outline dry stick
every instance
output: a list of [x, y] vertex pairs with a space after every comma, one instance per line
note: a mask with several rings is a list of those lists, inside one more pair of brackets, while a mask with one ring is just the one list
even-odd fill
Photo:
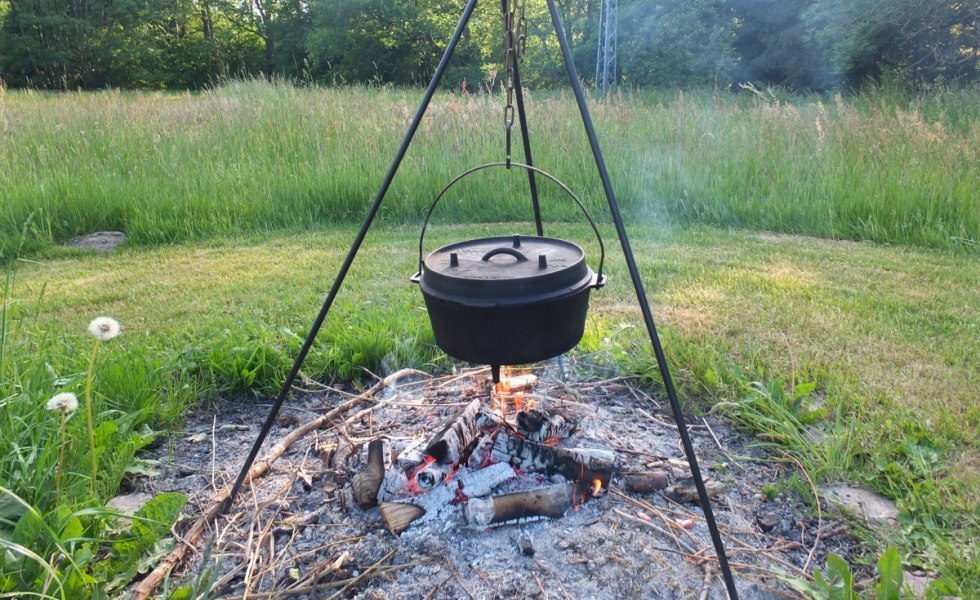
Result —
[[616, 513], [622, 517], [651, 528], [665, 536], [672, 538], [678, 545], [686, 550], [693, 555], [697, 555], [698, 551], [694, 550], [692, 547], [669, 531], [665, 530], [653, 523], [628, 514], [617, 509], [613, 509], [615, 513]]
[[[299, 596], [344, 586], [354, 585], [365, 579], [365, 574], [352, 578], [330, 582], [326, 582], [295, 589], [266, 592], [258, 592], [250, 596], [250, 600], [275, 600], [288, 597]], [[414, 562], [378, 568], [376, 574], [382, 574], [403, 569], [430, 564], [422, 562]], [[242, 600], [241, 595], [228, 595], [217, 598], [216, 600]]]
[[547, 600], [548, 596], [547, 592], [546, 592], [542, 583], [535, 572], [531, 571], [535, 581], [539, 587], [540, 592], [541, 592], [546, 600]]
[[447, 569], [456, 580], [456, 581], [459, 586], [463, 591], [471, 600], [475, 600], [474, 596], [472, 595], [463, 583], [458, 573], [453, 566], [447, 557], [445, 565]]
[[[207, 510], [192, 526], [184, 536], [186, 543], [179, 546], [161, 561], [153, 571], [143, 579], [130, 596], [130, 600], [144, 600], [150, 596], [163, 581], [172, 569], [185, 558], [190, 547], [194, 545], [210, 524], [220, 512], [222, 507], [230, 496], [231, 486], [227, 486], [221, 493], [214, 496]], [[399, 371], [382, 380], [360, 396], [353, 398], [322, 416], [311, 421], [287, 435], [260, 460], [253, 464], [243, 481], [243, 485], [247, 485], [267, 472], [273, 462], [297, 441], [311, 431], [321, 428], [334, 417], [369, 399], [388, 384], [400, 377], [403, 371]]]
[[452, 576], [444, 578], [441, 582], [436, 584], [426, 595], [422, 600], [430, 600], [438, 589], [440, 588], [447, 582], [451, 579]]
[[397, 551], [393, 550], [365, 570], [360, 576], [353, 578], [350, 582], [335, 593], [327, 600], [335, 600], [340, 597], [351, 588], [359, 583], [370, 575], [377, 571], [381, 564], [385, 562], [394, 556]]
[[[802, 569], [805, 574], [810, 565], [820, 540], [822, 528], [822, 510], [820, 504], [820, 499], [815, 485], [807, 471], [799, 460], [784, 452], [784, 455], [794, 461], [803, 473], [809, 484], [814, 495], [814, 499], [816, 504], [818, 522], [813, 544], [809, 552], [806, 560]], [[801, 535], [801, 542], [803, 541]]]
[[702, 417], [702, 420], [710, 435], [716, 444], [719, 449], [724, 455], [734, 466], [739, 467], [738, 462], [727, 452], [710, 426], [707, 421], [706, 418]]

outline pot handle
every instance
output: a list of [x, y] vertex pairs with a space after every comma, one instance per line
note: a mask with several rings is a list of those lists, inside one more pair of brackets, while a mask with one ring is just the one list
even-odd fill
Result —
[[[412, 279], [420, 278], [423, 270], [423, 243], [426, 230], [432, 214], [436, 206], [447, 192], [458, 182], [465, 177], [475, 172], [494, 167], [515, 167], [539, 174], [553, 182], [573, 200], [585, 216], [597, 238], [600, 250], [600, 258], [598, 267], [595, 287], [600, 289], [605, 283], [606, 279], [603, 275], [605, 252], [604, 244], [596, 224], [594, 220], [578, 197], [573, 193], [569, 187], [552, 175], [536, 167], [518, 162], [509, 161], [487, 163], [473, 167], [459, 174], [440, 191], [428, 209], [420, 236], [419, 243], [419, 251], [418, 272]], [[491, 251], [483, 257], [484, 261], [496, 253], [505, 252], [509, 253], [507, 248], [500, 248]]]
[[483, 261], [489, 261], [491, 258], [500, 254], [507, 254], [517, 259], [518, 262], [526, 262], [528, 259], [524, 254], [512, 248], [506, 247], [499, 247], [487, 252], [481, 259]]

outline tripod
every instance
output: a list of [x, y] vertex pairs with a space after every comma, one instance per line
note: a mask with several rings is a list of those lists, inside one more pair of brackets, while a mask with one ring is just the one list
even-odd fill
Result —
[[[605, 164], [583, 91], [576, 72], [555, 0], [547, 0], [548, 9], [598, 172], [645, 324], [658, 364], [659, 369], [709, 530], [729, 597], [738, 600], [737, 592], [720, 533], [712, 509], [656, 327]], [[469, 0], [430, 83], [361, 226], [320, 309], [264, 424], [221, 510], [225, 513], [236, 497], [295, 380], [369, 230], [417, 130], [477, 4], [477, 0]], [[513, 55], [513, 12], [509, 12], [507, 0], [501, 0], [509, 37], [507, 64], [516, 103], [516, 110], [526, 164], [533, 166], [524, 102], [517, 63]], [[534, 171], [528, 170], [529, 186], [537, 235], [544, 235]], [[510, 130], [514, 120], [513, 112], [505, 113], [507, 124], [507, 161], [510, 162]]]

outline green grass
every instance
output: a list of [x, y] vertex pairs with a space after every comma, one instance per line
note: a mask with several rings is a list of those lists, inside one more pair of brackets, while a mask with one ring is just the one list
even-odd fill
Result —
[[[956, 253], [704, 228], [668, 228], [631, 222], [632, 239], [675, 374], [690, 408], [718, 406], [801, 462], [817, 481], [850, 480], [873, 487], [898, 500], [905, 519], [899, 531], [872, 534], [873, 545], [891, 540], [902, 550], [904, 562], [951, 575], [964, 585], [972, 580], [977, 568], [979, 411], [975, 399], [980, 339], [976, 334], [980, 302], [974, 291], [980, 276], [980, 262]], [[111, 314], [124, 323], [118, 351], [104, 362], [125, 361], [120, 371], [132, 370], [138, 362], [165, 365], [161, 376], [170, 381], [193, 381], [204, 400], [248, 389], [274, 391], [319, 306], [353, 235], [353, 228], [341, 226], [315, 233], [212, 240], [208, 243], [149, 249], [131, 248], [109, 256], [60, 251], [42, 262], [22, 264], [11, 300], [23, 316], [13, 318], [14, 338], [43, 339], [55, 371], [79, 372], [80, 363], [59, 366], [85, 339], [84, 328], [90, 315]], [[362, 365], [377, 372], [409, 366], [440, 370], [450, 363], [434, 348], [418, 291], [406, 279], [413, 272], [418, 231], [413, 227], [387, 227], [371, 233], [303, 371], [314, 378], [355, 377]], [[611, 251], [607, 268], [612, 282], [595, 295], [581, 351], [606, 356], [629, 371], [656, 375], [621, 255]], [[522, 230], [526, 225], [490, 225], [474, 227], [438, 226], [432, 231], [432, 246], [465, 237]], [[53, 390], [52, 375], [39, 371], [28, 376], [35, 388], [19, 402], [43, 402]], [[551, 234], [579, 241], [596, 254], [587, 227], [554, 224]], [[140, 398], [142, 385], [114, 390], [103, 395]], [[159, 409], [184, 410], [184, 399], [164, 400]], [[811, 426], [825, 433], [818, 443], [803, 435]], [[19, 329], [20, 318], [30, 318], [31, 326]]]
[[[31, 252], [94, 230], [122, 229], [138, 244], [167, 243], [216, 235], [358, 221], [378, 186], [421, 96], [420, 92], [359, 88], [300, 88], [254, 81], [234, 83], [199, 94], [105, 92], [57, 94], [0, 91], [0, 240], [0, 257], [10, 257], [24, 223], [32, 216], [27, 246]], [[828, 99], [698, 93], [638, 93], [615, 95], [593, 105], [593, 114], [620, 201], [630, 214], [825, 237], [980, 251], [980, 95], [976, 90], [938, 89], [911, 97], [883, 88], [855, 98]], [[501, 97], [439, 95], [434, 101], [384, 205], [382, 219], [395, 223], [415, 222], [443, 183], [472, 165], [504, 158]], [[528, 111], [536, 163], [578, 189], [592, 209], [601, 213], [604, 205], [575, 104], [567, 95], [528, 93]], [[447, 199], [437, 219], [490, 221], [523, 218], [527, 210], [519, 187], [523, 174], [482, 173]], [[543, 187], [553, 218], [575, 218], [575, 211], [548, 186]]]

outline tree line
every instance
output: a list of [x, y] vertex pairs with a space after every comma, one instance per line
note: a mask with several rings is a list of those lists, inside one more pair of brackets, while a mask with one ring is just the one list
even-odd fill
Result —
[[[0, 0], [0, 81], [4, 86], [46, 89], [199, 89], [232, 77], [262, 76], [328, 84], [363, 83], [417, 84], [429, 81], [466, 0]], [[618, 5], [618, 55], [616, 81], [635, 87], [733, 86], [743, 82], [815, 91], [852, 87], [890, 72], [910, 82], [975, 81], [980, 77], [980, 2], [955, 0], [619, 0]], [[449, 85], [472, 90], [500, 84], [503, 29], [499, 1], [480, 2], [445, 78]], [[540, 87], [564, 82], [565, 74], [545, 1], [525, 0], [528, 22], [526, 83]], [[601, 0], [560, 0], [558, 4], [581, 76], [591, 77], [595, 69]]]

